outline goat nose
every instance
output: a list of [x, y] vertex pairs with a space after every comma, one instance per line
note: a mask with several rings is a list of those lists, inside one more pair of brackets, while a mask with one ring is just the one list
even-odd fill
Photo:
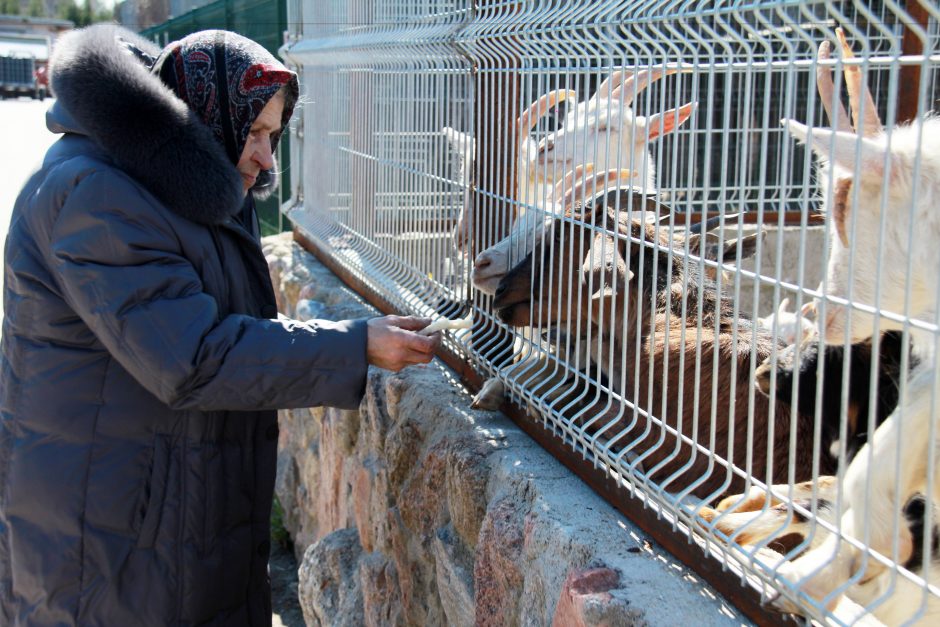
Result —
[[487, 255], [482, 254], [478, 255], [474, 261], [474, 270], [479, 271], [491, 265], [491, 261]]

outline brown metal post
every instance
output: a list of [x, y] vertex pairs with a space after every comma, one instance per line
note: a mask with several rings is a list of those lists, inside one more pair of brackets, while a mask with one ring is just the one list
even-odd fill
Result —
[[[897, 119], [899, 123], [910, 122], [918, 116], [918, 98], [921, 76], [921, 65], [904, 65], [900, 69], [897, 110]], [[923, 43], [913, 30], [905, 26], [902, 42], [902, 55], [919, 55], [923, 53]], [[928, 22], [928, 13], [919, 0], [909, 0], [906, 4], [906, 10], [912, 21], [918, 24], [926, 30]]]
[[[518, 60], [505, 53], [506, 48], [500, 45], [500, 51], [478, 60], [472, 69], [475, 97], [475, 130], [477, 151], [469, 218], [473, 227], [469, 251], [472, 258], [481, 250], [495, 243], [507, 235], [515, 216], [515, 206], [506, 199], [516, 198], [516, 183], [514, 175], [518, 150], [515, 123], [519, 79], [517, 72], [507, 70], [518, 66]], [[517, 6], [509, 6], [501, 10], [510, 14], [519, 11]], [[484, 11], [488, 1], [479, 2], [479, 10]]]

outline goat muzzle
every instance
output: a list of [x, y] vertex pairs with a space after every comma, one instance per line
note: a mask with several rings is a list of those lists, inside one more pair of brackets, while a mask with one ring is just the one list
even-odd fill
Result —
[[529, 276], [515, 272], [511, 272], [500, 280], [494, 296], [493, 307], [497, 315], [502, 321], [511, 326], [528, 326], [532, 303]]

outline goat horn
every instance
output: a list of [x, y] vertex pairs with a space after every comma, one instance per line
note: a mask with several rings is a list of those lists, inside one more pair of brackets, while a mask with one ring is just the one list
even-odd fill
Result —
[[716, 216], [689, 226], [687, 229], [687, 233], [691, 234], [707, 232], [719, 226], [723, 219], [726, 222], [737, 221], [741, 214], [739, 213], [732, 213], [730, 214], [725, 214], [722, 216]]
[[[834, 97], [834, 87], [831, 69], [826, 65], [819, 64], [818, 61], [828, 61], [831, 57], [831, 45], [829, 41], [823, 41], [818, 48], [816, 76], [817, 82], [817, 90], [824, 109], [833, 127], [840, 131], [852, 131], [847, 113], [840, 99]], [[832, 104], [835, 99], [838, 108], [836, 117], [833, 115]]]
[[[853, 65], [843, 65], [843, 70], [848, 91], [850, 106], [853, 116], [853, 123], [857, 133], [865, 137], [869, 137], [880, 134], [883, 130], [870, 90], [866, 89], [862, 95], [862, 83], [863, 79], [860, 67]], [[843, 51], [843, 61], [856, 58], [846, 39], [843, 29], [837, 27], [836, 34]], [[860, 119], [863, 107], [862, 98], [864, 98], [864, 119]]]
[[622, 70], [615, 72], [600, 85], [592, 97], [592, 102], [605, 97], [612, 100], [619, 99], [622, 92], [624, 96], [623, 106], [630, 106], [634, 99], [635, 95], [647, 87], [650, 83], [667, 75], [678, 73], [678, 69], [656, 68], [649, 70], [634, 71], [628, 75], [628, 71]]
[[614, 182], [619, 182], [632, 180], [636, 176], [636, 172], [632, 170], [622, 169], [612, 169], [602, 173], [595, 173], [578, 179], [574, 185], [566, 192], [562, 204], [568, 214], [573, 206], [575, 194], [580, 191], [582, 196], [590, 189], [599, 190], [599, 192], [605, 191], [607, 184]]
[[553, 190], [552, 196], [553, 200], [562, 196], [571, 186], [573, 181], [577, 179], [581, 179], [584, 175], [593, 173], [594, 163], [586, 163], [580, 164], [566, 174], [563, 179], [556, 184]]
[[568, 99], [572, 99], [577, 100], [577, 93], [572, 90], [564, 90], [560, 89], [551, 91], [539, 98], [528, 107], [517, 119], [517, 129], [521, 136], [527, 135], [532, 129], [540, 118], [548, 112], [552, 107], [561, 102]]

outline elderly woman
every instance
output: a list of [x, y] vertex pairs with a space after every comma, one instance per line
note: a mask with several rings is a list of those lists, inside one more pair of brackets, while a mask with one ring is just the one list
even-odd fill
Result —
[[268, 625], [272, 620], [267, 565], [278, 426], [274, 409], [321, 405], [354, 408], [363, 396], [368, 363], [392, 369], [430, 360], [440, 338], [415, 334], [428, 320], [392, 317], [342, 322], [299, 322], [278, 317], [272, 287], [258, 239], [253, 197], [274, 185], [274, 151], [298, 96], [297, 77], [257, 44], [231, 32], [199, 32], [159, 50], [125, 29], [98, 25], [62, 38], [51, 63], [51, 80], [58, 100], [46, 118], [50, 130], [63, 134], [17, 198], [6, 246], [0, 404], [0, 625]]

